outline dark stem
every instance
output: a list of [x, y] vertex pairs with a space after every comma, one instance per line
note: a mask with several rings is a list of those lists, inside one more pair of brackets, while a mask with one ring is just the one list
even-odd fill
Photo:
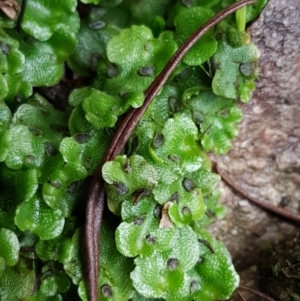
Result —
[[239, 290], [237, 290], [238, 295], [240, 296], [243, 301], [247, 301], [244, 296], [243, 296]]
[[21, 4], [20, 12], [18, 18], [16, 26], [19, 33], [20, 31], [21, 33], [21, 24], [23, 20], [24, 15], [27, 3], [27, 0], [23, 0]]
[[261, 299], [269, 301], [277, 301], [271, 297], [270, 297], [263, 293], [253, 289], [247, 286], [239, 284], [239, 289], [241, 289], [249, 291], [261, 298]]
[[250, 201], [261, 207], [286, 219], [293, 222], [299, 223], [300, 221], [300, 215], [298, 215], [287, 210], [283, 208], [275, 206], [269, 203], [256, 199], [251, 196], [245, 191], [240, 187], [235, 184], [235, 182], [226, 175], [220, 169], [216, 163], [215, 167], [217, 172], [227, 184], [237, 192]]
[[211, 19], [197, 30], [191, 37], [186, 40], [169, 61], [165, 67], [148, 88], [145, 92], [145, 99], [143, 105], [139, 108], [130, 110], [125, 117], [114, 136], [112, 141], [104, 158], [93, 178], [87, 201], [85, 234], [86, 256], [87, 289], [90, 301], [98, 301], [98, 291], [99, 247], [100, 229], [102, 220], [105, 197], [104, 185], [101, 173], [103, 164], [113, 159], [120, 154], [137, 124], [152, 101], [163, 86], [180, 61], [187, 52], [205, 33], [219, 22], [237, 10], [247, 5], [256, 3], [256, 0], [239, 1], [229, 6], [217, 14]]
[[215, 253], [214, 249], [212, 247], [209, 243], [209, 242], [203, 239], [198, 238], [198, 242], [203, 244], [209, 249], [211, 253]]
[[169, 61], [161, 72], [152, 83], [145, 92], [145, 99], [143, 105], [139, 108], [131, 110], [126, 116], [118, 129], [117, 133], [115, 135], [107, 153], [108, 160], [112, 160], [121, 153], [129, 137], [146, 110], [156, 95], [166, 82], [169, 77], [175, 69], [184, 56], [190, 49], [205, 33], [222, 20], [237, 10], [247, 5], [256, 3], [256, 0], [247, 0], [243, 1], [239, 1], [229, 6], [217, 14], [196, 31], [186, 40]]

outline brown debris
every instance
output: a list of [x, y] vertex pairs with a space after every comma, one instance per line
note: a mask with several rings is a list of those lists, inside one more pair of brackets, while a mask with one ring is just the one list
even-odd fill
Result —
[[172, 220], [171, 222], [168, 211], [169, 205], [173, 203], [169, 201], [165, 203], [162, 209], [162, 215], [159, 226], [160, 230], [162, 228], [172, 228], [173, 226]]
[[15, 19], [20, 10], [20, 7], [16, 0], [0, 0], [0, 8], [7, 17], [13, 20]]

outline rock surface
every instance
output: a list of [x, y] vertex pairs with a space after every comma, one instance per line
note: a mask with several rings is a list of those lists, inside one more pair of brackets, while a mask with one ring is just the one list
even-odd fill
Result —
[[[253, 23], [249, 29], [252, 39], [256, 44], [261, 52], [260, 65], [260, 77], [257, 83], [257, 88], [249, 104], [241, 105], [244, 115], [239, 135], [234, 142], [232, 151], [226, 155], [212, 157], [222, 171], [226, 172], [235, 183], [256, 198], [279, 206], [283, 206], [296, 213], [300, 213], [300, 43], [300, 0], [270, 0], [258, 20]], [[232, 191], [225, 183], [221, 182], [219, 187], [222, 195], [221, 201], [227, 208], [226, 218], [211, 225], [211, 230], [217, 238], [224, 242], [232, 255], [236, 268], [242, 277], [240, 282], [262, 290], [259, 286], [259, 276], [257, 264], [261, 251], [273, 242], [279, 241], [294, 230], [295, 226], [271, 214], [256, 206]], [[257, 300], [251, 294], [242, 292], [248, 301]], [[235, 296], [231, 300], [241, 300], [240, 296]]]

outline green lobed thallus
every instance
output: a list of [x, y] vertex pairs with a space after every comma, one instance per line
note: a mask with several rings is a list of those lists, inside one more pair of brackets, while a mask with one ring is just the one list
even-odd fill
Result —
[[[234, 0], [170, 0], [148, 1], [144, 0], [82, 1], [77, 12], [77, 0], [55, 1], [33, 0], [27, 1], [21, 23], [21, 29], [17, 29], [17, 21], [0, 14], [0, 238], [0, 297], [1, 301], [36, 300], [88, 300], [85, 272], [85, 253], [83, 244], [84, 210], [90, 182], [105, 154], [121, 116], [131, 108], [138, 108], [143, 104], [145, 91], [185, 39], [200, 26]], [[192, 47], [148, 109], [132, 134], [123, 153], [114, 160], [106, 163], [102, 170], [109, 210], [116, 216], [114, 221], [104, 216], [100, 239], [100, 272], [98, 280], [99, 300], [127, 301], [166, 300], [197, 300], [209, 301], [229, 298], [239, 281], [228, 252], [222, 243], [213, 238], [206, 229], [212, 218], [222, 218], [225, 209], [217, 202], [219, 194], [216, 187], [220, 177], [212, 172], [207, 152], [226, 153], [231, 147], [231, 141], [237, 135], [242, 113], [237, 106], [237, 101], [249, 102], [257, 74], [258, 52], [247, 33], [243, 31], [245, 24], [257, 16], [267, 1], [260, 0], [257, 5], [247, 7], [246, 12], [226, 18]], [[51, 86], [60, 81], [64, 73], [64, 64], [78, 77], [89, 77], [91, 84], [72, 91], [67, 108], [63, 112], [57, 109], [36, 91], [40, 87]]]

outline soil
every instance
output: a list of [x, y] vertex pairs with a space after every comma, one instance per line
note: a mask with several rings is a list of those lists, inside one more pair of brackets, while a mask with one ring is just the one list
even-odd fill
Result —
[[[260, 77], [257, 83], [257, 88], [249, 104], [240, 106], [244, 113], [244, 118], [240, 126], [240, 132], [233, 144], [233, 149], [227, 154], [223, 156], [212, 156], [213, 161], [239, 186], [256, 198], [273, 204], [277, 206], [283, 206], [295, 213], [300, 213], [300, 84], [300, 0], [270, 0], [258, 20], [253, 23], [249, 29], [252, 39], [258, 46], [261, 53], [260, 66]], [[222, 195], [221, 201], [227, 208], [227, 214], [225, 218], [214, 222], [210, 230], [216, 237], [225, 243], [231, 253], [235, 266], [241, 277], [241, 283], [262, 291], [267, 290], [267, 286], [262, 284], [260, 277], [261, 272], [259, 262], [266, 255], [265, 250], [273, 244], [285, 238], [299, 226], [267, 212], [236, 193], [222, 181], [219, 186]], [[241, 291], [243, 295], [248, 301], [259, 300], [250, 293]], [[243, 300], [237, 294], [230, 300]]]

